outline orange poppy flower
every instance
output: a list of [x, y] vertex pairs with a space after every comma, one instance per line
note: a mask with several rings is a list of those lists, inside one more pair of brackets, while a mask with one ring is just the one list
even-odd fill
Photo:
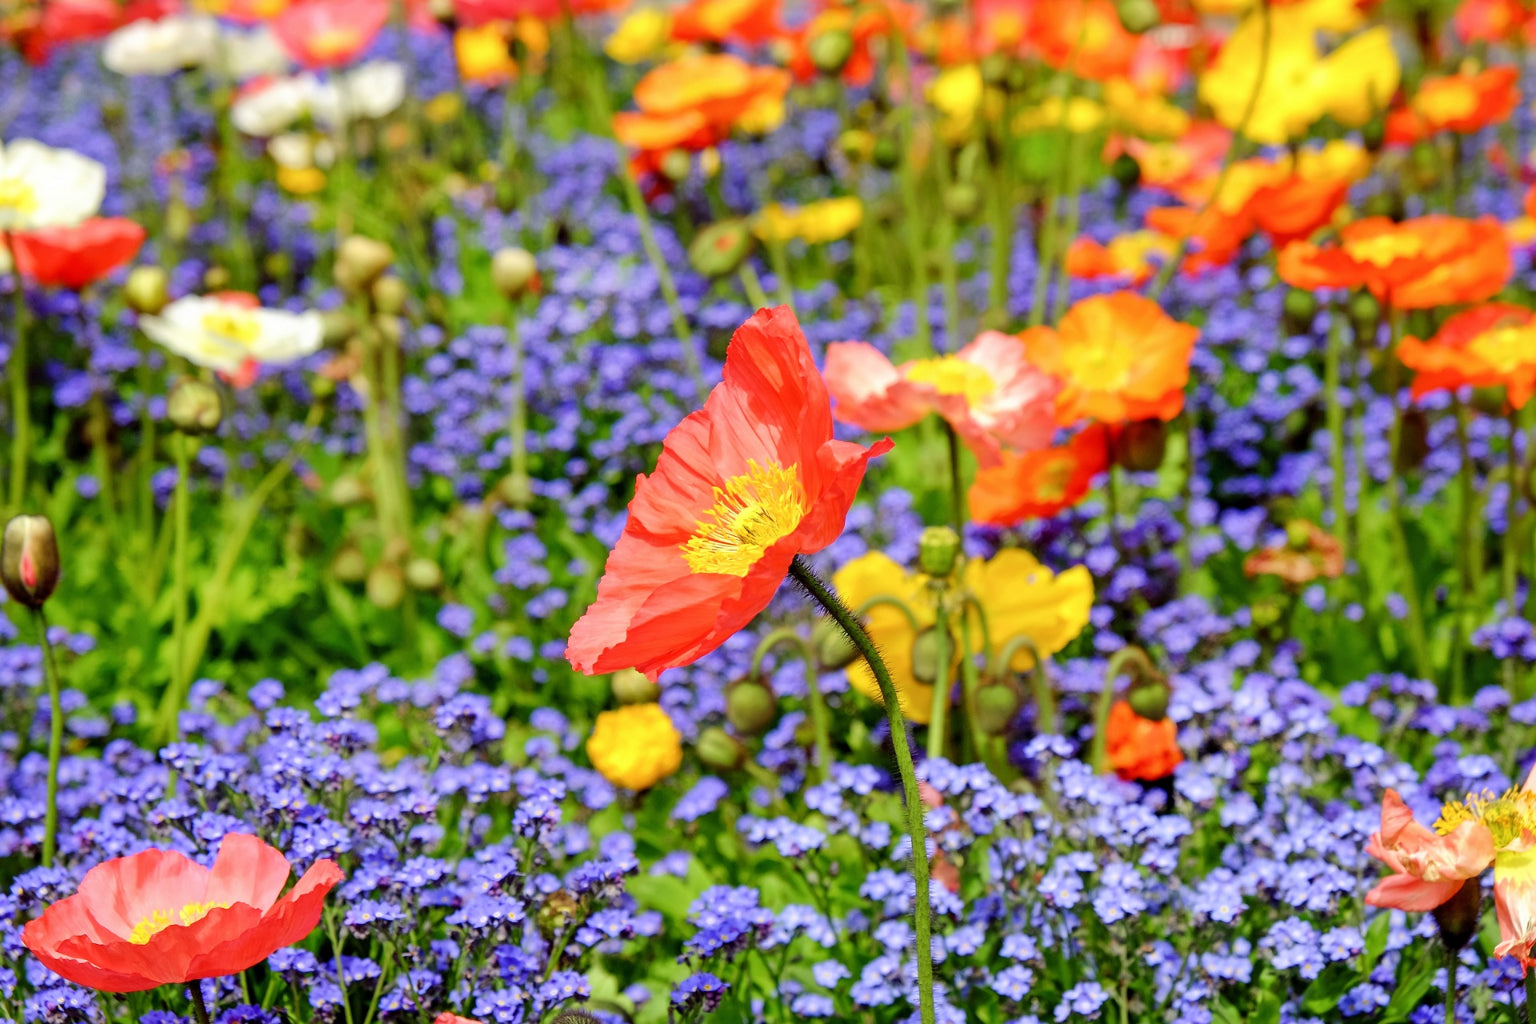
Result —
[[1397, 354], [1404, 364], [1417, 372], [1411, 391], [1415, 398], [1434, 392], [1470, 387], [1505, 386], [1511, 407], [1522, 408], [1536, 390], [1536, 312], [1510, 304], [1492, 303], [1457, 314], [1447, 320], [1434, 337], [1425, 342], [1411, 336], [1403, 338]]
[[1055, 0], [1046, 16], [1031, 19], [1028, 42], [1047, 64], [1058, 71], [1066, 71], [1081, 78], [1100, 81], [1129, 74], [1137, 54], [1139, 38], [1124, 29], [1112, 0]]
[[691, 43], [735, 43], [752, 46], [768, 42], [778, 34], [778, 0], [691, 0], [673, 12], [672, 34], [675, 41]]
[[900, 0], [861, 0], [855, 5], [846, 7], [830, 2], [797, 31], [789, 35], [790, 50], [787, 63], [795, 78], [802, 81], [812, 80], [819, 74], [810, 52], [813, 41], [825, 33], [841, 32], [848, 34], [851, 44], [850, 53], [841, 71], [841, 78], [847, 85], [866, 86], [873, 80], [876, 67], [875, 42], [895, 35], [894, 45], [909, 46], [909, 37], [919, 20], [919, 12], [915, 7]]
[[1175, 242], [1187, 239], [1189, 249], [1181, 268], [1187, 273], [1193, 274], [1209, 268], [1227, 265], [1235, 258], [1244, 241], [1253, 233], [1253, 220], [1247, 209], [1243, 207], [1234, 213], [1227, 213], [1216, 203], [1204, 208], [1181, 206], [1156, 207], [1148, 211], [1146, 221], [1148, 227]]
[[1105, 750], [1110, 768], [1124, 780], [1156, 781], [1170, 775], [1185, 759], [1177, 743], [1177, 727], [1171, 719], [1155, 721], [1139, 717], [1126, 700], [1119, 700], [1112, 705], [1105, 732]]
[[1416, 309], [1486, 300], [1501, 289], [1513, 270], [1503, 226], [1490, 217], [1474, 221], [1443, 215], [1432, 215], [1397, 223], [1381, 216], [1353, 222], [1341, 231], [1338, 245], [1320, 246], [1305, 242], [1293, 242], [1281, 252], [1278, 262], [1279, 277], [1295, 288], [1312, 289], [1320, 287], [1367, 287], [1377, 299], [1401, 309]]
[[1086, 237], [1076, 238], [1068, 248], [1065, 264], [1067, 274], [1082, 279], [1119, 278], [1133, 285], [1140, 285], [1150, 278], [1155, 268], [1151, 256], [1160, 256], [1165, 260], [1171, 257], [1176, 244], [1164, 234], [1153, 231], [1137, 231], [1118, 236], [1105, 245]]
[[1517, 67], [1506, 65], [1489, 68], [1481, 72], [1426, 78], [1407, 106], [1390, 112], [1386, 124], [1386, 140], [1393, 144], [1411, 144], [1442, 131], [1469, 133], [1503, 121], [1511, 114], [1519, 100]]
[[41, 916], [25, 925], [21, 941], [43, 964], [67, 980], [99, 991], [123, 993], [237, 974], [306, 937], [320, 920], [324, 898], [344, 875], [331, 860], [317, 860], [286, 895], [281, 895], [292, 870], [284, 855], [255, 836], [233, 833], [225, 836], [211, 870], [177, 852], [154, 849], [100, 863], [87, 872], [75, 894], [49, 906]]
[[744, 628], [772, 599], [796, 555], [821, 550], [838, 537], [869, 459], [892, 449], [888, 438], [868, 448], [832, 438], [831, 402], [797, 319], [787, 307], [760, 310], [735, 333], [728, 348], [723, 376], [702, 407], [668, 434], [654, 474], [639, 477], [625, 528], [605, 567], [595, 601], [571, 630], [566, 656], [575, 669], [592, 675], [632, 667], [654, 680], [663, 670], [693, 662]]
[[1309, 178], [1293, 175], [1280, 182], [1258, 188], [1249, 200], [1248, 209], [1257, 227], [1268, 235], [1276, 248], [1282, 248], [1291, 242], [1306, 239], [1331, 222], [1346, 197], [1350, 183], [1346, 178]]
[[1001, 466], [980, 469], [969, 492], [969, 505], [972, 517], [977, 522], [1006, 528], [1025, 520], [1050, 518], [1080, 503], [1090, 491], [1093, 479], [1108, 468], [1108, 450], [1104, 427], [1093, 423], [1064, 445], [1017, 455], [1005, 453]]
[[781, 69], [755, 66], [728, 54], [700, 54], [661, 65], [646, 74], [635, 87], [634, 99], [640, 111], [615, 114], [613, 124], [615, 134], [621, 142], [642, 152], [658, 153], [673, 149], [701, 150], [726, 139], [735, 126], [766, 104], [781, 102], [789, 86], [789, 75]]
[[1087, 298], [1069, 309], [1057, 328], [1033, 327], [1019, 335], [1031, 363], [1064, 382], [1057, 399], [1057, 422], [1067, 426], [1086, 418], [1109, 424], [1146, 419], [1171, 420], [1182, 409], [1192, 351], [1200, 331], [1170, 318], [1156, 302], [1133, 292], [1119, 292]]

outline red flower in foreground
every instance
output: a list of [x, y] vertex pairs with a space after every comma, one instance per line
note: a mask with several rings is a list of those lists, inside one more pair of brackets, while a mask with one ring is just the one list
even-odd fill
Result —
[[371, 44], [388, 19], [389, 7], [381, 0], [307, 0], [283, 11], [272, 21], [272, 30], [285, 51], [295, 60], [309, 68], [333, 68], [348, 64]]
[[1171, 719], [1156, 721], [1139, 717], [1126, 700], [1118, 700], [1111, 708], [1105, 735], [1108, 764], [1122, 779], [1153, 781], [1169, 776], [1185, 758], [1177, 743], [1177, 727]]
[[38, 284], [79, 290], [101, 279], [129, 262], [136, 256], [146, 237], [145, 230], [135, 222], [124, 218], [94, 218], [77, 226], [47, 228], [11, 235], [12, 248], [17, 268], [22, 276]]
[[834, 439], [831, 402], [794, 313], [782, 306], [759, 311], [737, 329], [725, 356], [725, 377], [698, 410], [667, 433], [655, 472], [636, 481], [629, 519], [598, 585], [598, 598], [572, 629], [565, 656], [578, 670], [590, 674], [634, 667], [654, 679], [664, 670], [699, 659], [739, 631], [770, 602], [797, 554], [819, 551], [838, 537], [870, 458], [891, 450], [889, 438], [868, 447]]
[[632, 667], [654, 679], [665, 669], [687, 664], [711, 651], [748, 624], [770, 601], [797, 554], [819, 551], [838, 537], [869, 459], [891, 449], [889, 438], [868, 447], [833, 439], [829, 396], [794, 313], [783, 307], [760, 310], [733, 334], [720, 383], [702, 408], [669, 432], [654, 474], [639, 477], [623, 534], [609, 557], [595, 602], [573, 627], [565, 656], [580, 671], [594, 675]]
[[344, 875], [332, 860], [316, 861], [286, 895], [279, 897], [292, 869], [282, 854], [255, 836], [233, 833], [224, 837], [212, 870], [175, 851], [151, 850], [101, 863], [85, 874], [75, 895], [53, 904], [23, 929], [23, 943], [46, 966], [69, 981], [104, 992], [130, 992], [239, 973], [279, 950], [304, 939], [319, 922], [324, 897]]

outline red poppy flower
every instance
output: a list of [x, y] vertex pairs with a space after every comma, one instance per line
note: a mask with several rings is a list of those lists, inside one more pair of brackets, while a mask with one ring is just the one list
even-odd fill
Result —
[[135, 222], [124, 218], [94, 218], [74, 227], [55, 227], [14, 234], [11, 239], [16, 266], [22, 276], [38, 284], [78, 290], [102, 278], [131, 261], [138, 253], [146, 237], [145, 230]]
[[722, 44], [729, 42], [752, 46], [767, 42], [778, 34], [778, 0], [690, 0], [673, 12], [672, 34], [675, 41], [693, 43], [708, 42]]
[[1454, 390], [1464, 387], [1505, 387], [1511, 407], [1522, 408], [1536, 390], [1536, 312], [1511, 304], [1493, 303], [1459, 313], [1447, 320], [1434, 337], [1425, 342], [1411, 336], [1403, 338], [1397, 354], [1404, 364], [1417, 372], [1411, 391], [1416, 399], [1432, 392]]
[[1442, 131], [1470, 133], [1503, 121], [1511, 114], [1519, 100], [1518, 69], [1510, 65], [1489, 68], [1476, 74], [1466, 73], [1425, 79], [1407, 106], [1390, 112], [1386, 124], [1386, 141], [1393, 144], [1411, 144]]
[[969, 493], [971, 517], [977, 522], [1006, 527], [1028, 519], [1050, 518], [1082, 501], [1089, 492], [1094, 478], [1108, 468], [1108, 451], [1104, 427], [1094, 424], [1077, 434], [1064, 445], [1018, 455], [1004, 453], [1002, 466], [979, 470]]
[[1177, 743], [1177, 727], [1171, 719], [1156, 721], [1139, 717], [1126, 700], [1119, 700], [1112, 706], [1106, 727], [1105, 746], [1109, 767], [1123, 779], [1153, 781], [1169, 776], [1185, 758]]
[[290, 57], [309, 68], [333, 68], [348, 64], [371, 44], [388, 19], [388, 6], [381, 0], [305, 0], [279, 14], [272, 22], [273, 33]]
[[874, 77], [878, 46], [905, 46], [919, 19], [918, 8], [901, 0], [864, 0], [848, 7], [835, 3], [824, 3], [822, 9], [801, 27], [786, 34], [786, 41], [790, 44], [787, 65], [798, 80], [809, 81], [817, 76], [818, 71], [811, 55], [812, 42], [824, 33], [846, 33], [852, 45], [850, 54], [841, 71], [841, 78], [847, 85], [860, 86], [868, 85]]
[[722, 383], [711, 392], [702, 410], [690, 415], [667, 435], [654, 474], [639, 477], [623, 534], [608, 559], [595, 601], [573, 628], [565, 655], [577, 670], [594, 675], [632, 667], [654, 679], [665, 669], [689, 663], [711, 651], [748, 624], [769, 603], [797, 554], [819, 551], [838, 537], [869, 459], [891, 449], [889, 438], [868, 447], [833, 439], [830, 399], [794, 313], [783, 307], [760, 310], [735, 333], [728, 348]]
[[1280, 277], [1293, 287], [1308, 289], [1323, 287], [1367, 287], [1377, 299], [1401, 309], [1417, 309], [1487, 300], [1501, 289], [1513, 270], [1503, 226], [1490, 217], [1474, 221], [1442, 215], [1432, 215], [1397, 223], [1381, 216], [1353, 222], [1341, 231], [1338, 245], [1321, 246], [1294, 241], [1281, 252], [1277, 265]]
[[319, 922], [324, 897], [344, 875], [332, 860], [316, 861], [288, 893], [279, 898], [292, 868], [281, 853], [255, 836], [233, 833], [224, 837], [211, 870], [174, 851], [152, 850], [104, 862], [88, 871], [75, 894], [51, 905], [23, 929], [23, 943], [42, 963], [68, 981], [105, 992], [130, 992], [239, 973], [279, 950], [304, 939]]
[[1029, 27], [1030, 41], [1046, 63], [1058, 71], [1066, 71], [1081, 78], [1101, 81], [1128, 74], [1137, 54], [1139, 39], [1124, 29], [1112, 0], [1058, 0], [1047, 15], [1033, 19]]

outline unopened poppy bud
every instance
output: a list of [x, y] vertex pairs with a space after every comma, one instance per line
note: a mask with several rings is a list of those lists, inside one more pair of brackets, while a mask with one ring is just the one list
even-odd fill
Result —
[[158, 315], [169, 302], [168, 274], [159, 266], [138, 266], [131, 271], [124, 286], [124, 297], [130, 308], [142, 315]]
[[902, 150], [896, 139], [888, 135], [882, 135], [876, 139], [872, 152], [872, 159], [877, 166], [883, 169], [890, 170], [898, 166], [901, 160]]
[[843, 629], [832, 618], [823, 618], [818, 620], [812, 630], [811, 640], [821, 667], [828, 669], [842, 669], [854, 662], [860, 655], [858, 648]]
[[1158, 418], [1127, 423], [1117, 430], [1114, 443], [1114, 455], [1116, 463], [1122, 468], [1131, 472], [1149, 472], [1157, 470], [1161, 466], [1166, 454], [1167, 442], [1167, 424]]
[[709, 768], [720, 771], [731, 771], [741, 767], [747, 755], [747, 750], [741, 743], [718, 726], [711, 726], [702, 731], [696, 744], [696, 751], [701, 762]]
[[228, 290], [231, 283], [230, 273], [225, 267], [215, 265], [208, 268], [205, 272], [203, 278], [203, 286], [205, 291], [212, 292], [218, 292]]
[[361, 478], [355, 474], [349, 473], [340, 476], [332, 483], [329, 489], [329, 497], [332, 503], [343, 507], [359, 505], [368, 499], [368, 491]]
[[1144, 673], [1138, 675], [1131, 685], [1127, 694], [1127, 701], [1138, 717], [1151, 721], [1161, 721], [1166, 718], [1168, 705], [1171, 695], [1171, 690], [1165, 677], [1160, 674], [1150, 676]]
[[772, 726], [778, 715], [778, 702], [772, 691], [762, 680], [748, 677], [737, 682], [728, 688], [726, 695], [726, 718], [741, 735], [758, 736]]
[[365, 585], [365, 591], [368, 601], [380, 609], [392, 609], [398, 606], [403, 599], [405, 592], [405, 581], [401, 569], [395, 564], [388, 562], [379, 562], [368, 573]]
[[1445, 947], [1452, 952], [1460, 952], [1478, 931], [1481, 920], [1482, 883], [1479, 875], [1464, 880], [1454, 895], [1432, 911], [1440, 936]]
[[267, 254], [262, 261], [262, 268], [267, 277], [274, 280], [286, 279], [292, 270], [292, 258], [286, 250], [279, 250]]
[[525, 510], [532, 504], [534, 496], [530, 479], [527, 474], [514, 472], [509, 474], [498, 483], [496, 491], [498, 497], [508, 506], [514, 509]]
[[923, 573], [936, 577], [948, 577], [954, 570], [961, 545], [960, 538], [954, 529], [946, 526], [926, 527], [920, 536], [918, 561], [919, 567]]
[[1309, 522], [1299, 519], [1293, 519], [1286, 524], [1287, 547], [1293, 551], [1306, 551], [1312, 548], [1312, 527]]
[[325, 346], [334, 347], [340, 346], [354, 336], [358, 327], [356, 319], [345, 309], [337, 308], [321, 312], [322, 341]]
[[1296, 288], [1287, 292], [1283, 305], [1284, 324], [1289, 333], [1300, 334], [1309, 331], [1315, 319], [1318, 308], [1316, 296], [1309, 290]]
[[411, 559], [407, 562], [404, 573], [406, 582], [412, 589], [423, 592], [437, 591], [444, 583], [444, 574], [438, 563], [432, 559], [422, 556]]
[[673, 182], [685, 181], [691, 172], [692, 166], [692, 159], [689, 153], [684, 150], [673, 149], [664, 154], [659, 164], [659, 168], [664, 177]]
[[980, 207], [981, 197], [978, 188], [972, 182], [955, 182], [947, 189], [944, 196], [945, 207], [950, 216], [959, 221], [968, 221], [975, 217]]
[[843, 132], [838, 138], [837, 142], [838, 148], [845, 159], [854, 164], [862, 163], [870, 159], [875, 138], [867, 130], [857, 129], [850, 129]]
[[368, 561], [362, 550], [354, 543], [346, 542], [339, 549], [333, 558], [330, 567], [331, 573], [336, 580], [345, 584], [355, 584], [363, 581], [368, 576]]
[[[939, 646], [940, 636], [936, 628], [930, 627], [918, 634], [913, 643], [912, 652], [912, 675], [920, 683], [931, 684], [939, 677], [940, 671]], [[946, 641], [945, 645], [946, 651], [954, 651], [953, 644]]]
[[394, 275], [384, 275], [374, 282], [372, 289], [372, 296], [375, 307], [382, 313], [389, 315], [397, 315], [403, 312], [407, 297], [407, 292], [404, 282]]
[[495, 252], [492, 259], [492, 278], [494, 286], [506, 298], [515, 300], [538, 288], [538, 272], [536, 259], [530, 252], [520, 247], [503, 247]]
[[1380, 320], [1380, 305], [1369, 292], [1362, 291], [1355, 294], [1351, 299], [1348, 306], [1348, 316], [1357, 341], [1371, 341], [1375, 338]]
[[222, 398], [217, 388], [197, 378], [180, 378], [173, 387], [166, 403], [166, 418], [178, 431], [190, 436], [202, 436], [216, 431], [222, 420]]
[[812, 64], [823, 74], [834, 75], [841, 71], [853, 54], [854, 40], [848, 32], [839, 30], [822, 31], [811, 39], [808, 50]]
[[1122, 26], [1127, 32], [1138, 35], [1145, 33], [1158, 26], [1161, 21], [1160, 12], [1156, 3], [1151, 0], [1116, 0], [1116, 11]]
[[1423, 410], [1416, 407], [1409, 407], [1401, 413], [1399, 444], [1394, 469], [1399, 473], [1405, 473], [1420, 466], [1430, 452], [1428, 419]]
[[340, 243], [335, 261], [335, 282], [345, 291], [354, 295], [364, 293], [380, 278], [393, 262], [395, 257], [393, 249], [386, 243], [357, 235], [350, 235]]
[[537, 922], [541, 930], [549, 934], [560, 932], [567, 928], [575, 921], [579, 908], [579, 903], [573, 895], [564, 889], [559, 889], [549, 895], [536, 913]]
[[164, 228], [166, 236], [173, 241], [180, 242], [187, 240], [194, 225], [194, 220], [191, 210], [185, 202], [179, 198], [172, 198], [166, 206]]
[[754, 248], [755, 238], [745, 222], [739, 219], [732, 219], [711, 224], [702, 229], [695, 237], [688, 250], [690, 264], [700, 273], [710, 277], [724, 277], [736, 272]]
[[0, 579], [9, 595], [18, 602], [32, 608], [40, 608], [54, 591], [60, 572], [60, 562], [55, 534], [50, 520], [46, 516], [22, 514], [14, 517], [7, 523], [0, 545]]
[[1120, 153], [1110, 165], [1110, 174], [1121, 190], [1128, 190], [1134, 188], [1139, 184], [1141, 176], [1141, 170], [1139, 162], [1129, 153]]
[[661, 691], [659, 685], [637, 670], [630, 668], [615, 672], [610, 680], [610, 688], [615, 700], [623, 705], [655, 703], [659, 698]]
[[988, 736], [1002, 736], [1008, 733], [1022, 704], [1022, 699], [1017, 687], [1010, 682], [999, 682], [980, 687], [976, 693], [977, 724]]

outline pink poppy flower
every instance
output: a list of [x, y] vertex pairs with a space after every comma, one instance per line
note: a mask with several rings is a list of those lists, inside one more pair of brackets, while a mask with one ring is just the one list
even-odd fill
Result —
[[880, 434], [910, 427], [931, 411], [945, 418], [985, 468], [1002, 464], [1004, 451], [1025, 452], [1049, 446], [1056, 428], [1054, 402], [1060, 382], [1027, 363], [1024, 346], [1016, 337], [988, 330], [955, 354], [909, 361], [898, 366], [865, 342], [834, 343], [828, 347], [825, 375], [837, 420]]
[[1389, 867], [1394, 873], [1381, 881], [1367, 894], [1366, 902], [1373, 906], [1420, 912], [1432, 910], [1452, 898], [1466, 879], [1476, 877], [1494, 862], [1495, 848], [1493, 833], [1480, 821], [1464, 820], [1444, 836], [1414, 821], [1412, 812], [1395, 790], [1388, 789], [1383, 799], [1381, 828], [1370, 840], [1366, 851]]

